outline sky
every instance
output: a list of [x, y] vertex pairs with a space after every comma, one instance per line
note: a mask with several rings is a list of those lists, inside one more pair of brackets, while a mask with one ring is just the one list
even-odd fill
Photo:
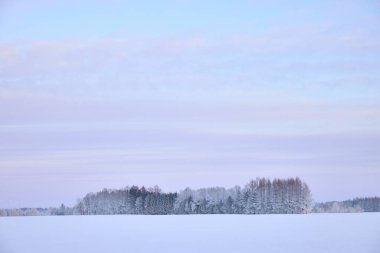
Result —
[[122, 188], [128, 185], [160, 186], [164, 191], [177, 191], [186, 187], [226, 186], [245, 185], [250, 179], [258, 177], [285, 178], [298, 176], [308, 183], [315, 201], [343, 200], [348, 198], [380, 195], [380, 2], [375, 0], [319, 1], [258, 1], [254, 0], [222, 1], [174, 0], [153, 1], [85, 0], [2, 0], [0, 4], [0, 208], [57, 206], [61, 203], [72, 205], [87, 193], [107, 188]]

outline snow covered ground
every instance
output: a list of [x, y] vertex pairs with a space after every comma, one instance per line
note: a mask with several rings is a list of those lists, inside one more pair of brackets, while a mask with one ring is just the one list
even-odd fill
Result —
[[324, 252], [345, 253], [353, 252], [368, 253], [380, 253], [380, 213], [359, 213], [355, 214], [319, 214], [297, 215], [207, 215], [167, 216], [57, 216], [33, 217], [0, 217], [0, 253], [39, 253], [50, 252], [61, 253], [87, 252], [91, 253], [100, 252], [114, 253], [161, 252], [165, 253], [176, 252], [219, 252], [265, 252], [320, 253]]

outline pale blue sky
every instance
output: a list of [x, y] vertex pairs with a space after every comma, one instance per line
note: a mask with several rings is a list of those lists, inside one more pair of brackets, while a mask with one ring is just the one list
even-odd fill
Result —
[[165, 190], [178, 190], [187, 186], [195, 187], [244, 185], [249, 179], [257, 176], [276, 177], [300, 176], [308, 182], [317, 201], [379, 195], [380, 163], [380, 3], [376, 1], [243, 1], [196, 1], [186, 0], [133, 2], [127, 1], [90, 1], [4, 0], [0, 6], [0, 207], [42, 206], [57, 205], [61, 202], [71, 205], [85, 193], [106, 188], [117, 188], [132, 184], [159, 185]]

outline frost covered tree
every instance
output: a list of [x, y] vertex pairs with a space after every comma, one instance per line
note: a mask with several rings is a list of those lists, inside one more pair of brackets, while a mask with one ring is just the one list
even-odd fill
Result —
[[311, 193], [306, 183], [302, 182], [299, 178], [281, 179], [276, 179], [272, 181], [264, 178], [259, 178], [250, 181], [242, 190], [239, 186], [231, 189], [227, 189], [220, 187], [204, 188], [197, 190], [193, 190], [187, 188], [179, 193], [175, 203], [174, 212], [178, 214], [203, 213], [207, 213], [211, 214], [216, 213], [256, 214], [275, 213], [306, 213], [310, 212], [312, 205], [312, 200]]

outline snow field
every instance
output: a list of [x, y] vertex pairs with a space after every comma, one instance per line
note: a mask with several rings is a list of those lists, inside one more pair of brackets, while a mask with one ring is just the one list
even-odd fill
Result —
[[179, 215], [157, 216], [143, 215], [139, 216], [127, 215], [99, 216], [48, 216], [26, 217], [0, 217], [0, 253], [42, 253], [47, 252], [64, 253], [87, 252], [91, 253], [104, 252], [117, 253], [140, 252], [155, 253], [186, 252], [234, 252], [238, 253], [251, 252], [264, 252], [321, 253], [325, 252], [344, 253], [354, 252], [367, 253], [380, 253], [380, 213], [353, 213], [349, 214], [318, 214], [296, 215]]

